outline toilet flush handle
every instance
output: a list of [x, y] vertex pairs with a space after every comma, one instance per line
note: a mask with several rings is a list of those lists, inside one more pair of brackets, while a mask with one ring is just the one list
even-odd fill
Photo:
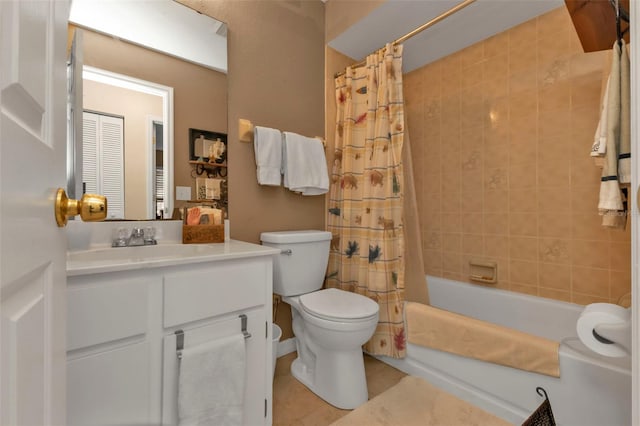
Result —
[[293, 253], [291, 249], [283, 249], [282, 251], [281, 249], [281, 254], [282, 254], [286, 255], [291, 256]]

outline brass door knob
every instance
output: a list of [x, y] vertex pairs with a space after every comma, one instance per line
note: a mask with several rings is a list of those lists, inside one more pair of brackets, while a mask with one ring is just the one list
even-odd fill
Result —
[[67, 223], [69, 217], [79, 215], [83, 221], [100, 221], [105, 219], [107, 215], [107, 198], [101, 195], [91, 194], [84, 194], [80, 200], [70, 199], [68, 198], [64, 189], [59, 188], [57, 192], [55, 204], [55, 214], [56, 222], [59, 227], [64, 227]]

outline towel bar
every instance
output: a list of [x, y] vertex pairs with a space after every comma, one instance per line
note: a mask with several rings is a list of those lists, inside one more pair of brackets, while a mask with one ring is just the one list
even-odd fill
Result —
[[[247, 143], [253, 143], [254, 135], [254, 124], [250, 120], [244, 119], [238, 119], [238, 129], [239, 141]], [[326, 141], [321, 136], [317, 136], [314, 138], [321, 140], [322, 144], [326, 149]]]
[[182, 358], [182, 352], [184, 348], [184, 334], [183, 330], [178, 330], [175, 332], [176, 338], [176, 348], [177, 358], [180, 359]]
[[[180, 329], [175, 331], [176, 339], [176, 353], [178, 360], [182, 359], [182, 352], [184, 349], [184, 331]], [[247, 322], [248, 320], [246, 314], [242, 314], [238, 316], [241, 320], [241, 331], [245, 339], [251, 338], [253, 336], [247, 330]]]
[[241, 330], [245, 339], [249, 338], [252, 336], [247, 330], [247, 317], [244, 313], [239, 316], [241, 320]]

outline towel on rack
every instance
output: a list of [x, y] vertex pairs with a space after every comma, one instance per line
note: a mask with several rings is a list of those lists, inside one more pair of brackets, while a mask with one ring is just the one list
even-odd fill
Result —
[[255, 126], [254, 131], [254, 145], [255, 157], [257, 168], [257, 177], [258, 183], [262, 185], [277, 186], [281, 186], [282, 150], [282, 134], [279, 130], [265, 127]]
[[626, 45], [623, 39], [621, 40], [620, 69], [620, 104], [621, 108], [620, 115], [620, 144], [618, 156], [618, 176], [620, 184], [629, 184], [631, 181], [631, 174], [630, 153], [631, 149], [630, 126], [630, 62]]
[[319, 139], [306, 137], [290, 132], [283, 132], [284, 136], [283, 143], [283, 158], [284, 186], [295, 192], [299, 192], [303, 195], [320, 195], [328, 192], [329, 186], [329, 180], [323, 143]]
[[219, 339], [190, 348], [185, 348], [182, 352], [182, 358], [180, 362], [178, 400], [179, 426], [196, 425], [241, 425], [243, 408], [245, 376], [245, 339], [241, 333], [230, 337]]
[[618, 154], [620, 146], [619, 138], [620, 134], [621, 94], [620, 96], [621, 82], [620, 64], [621, 52], [620, 47], [617, 42], [614, 43], [611, 73], [609, 83], [609, 90], [607, 108], [607, 125], [606, 142], [607, 142], [604, 165], [602, 170], [598, 209], [602, 215], [606, 215], [612, 211], [618, 211], [623, 209], [618, 178]]
[[603, 158], [606, 152], [607, 119], [607, 110], [610, 80], [610, 76], [607, 81], [601, 105], [600, 113], [600, 117], [594, 136], [594, 142], [592, 146], [590, 155], [595, 159], [597, 167], [603, 167]]

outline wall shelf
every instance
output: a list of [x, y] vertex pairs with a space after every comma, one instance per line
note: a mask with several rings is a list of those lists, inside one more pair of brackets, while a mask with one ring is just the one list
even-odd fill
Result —
[[209, 167], [213, 168], [218, 167], [226, 168], [227, 166], [226, 162], [224, 163], [211, 163], [204, 161], [195, 161], [191, 160], [190, 162], [189, 160], [189, 164], [196, 165], [201, 165], [205, 167]]

